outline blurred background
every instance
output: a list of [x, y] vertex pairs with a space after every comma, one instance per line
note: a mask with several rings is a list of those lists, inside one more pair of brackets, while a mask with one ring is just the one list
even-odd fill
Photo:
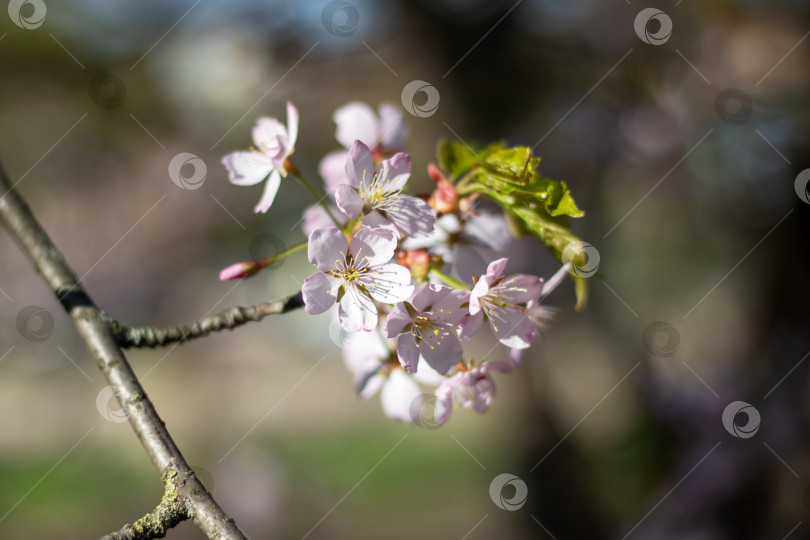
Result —
[[[498, 397], [487, 415], [461, 409], [438, 431], [385, 419], [377, 397], [362, 402], [355, 395], [327, 316], [313, 318], [300, 311], [169, 349], [131, 351], [129, 358], [178, 444], [215, 496], [250, 537], [296, 539], [521, 538], [776, 539], [810, 537], [810, 439], [808, 432], [810, 321], [806, 312], [809, 215], [806, 168], [810, 167], [808, 80], [810, 9], [806, 2], [581, 0], [195, 1], [132, 3], [79, 0], [70, 3], [12, 2], [0, 19], [0, 156], [5, 169], [98, 304], [124, 324], [177, 324], [232, 306], [291, 295], [312, 269], [303, 253], [247, 282], [218, 282], [218, 270], [266, 248], [268, 233], [290, 246], [305, 239], [299, 223], [310, 196], [295, 181], [283, 181], [277, 202], [265, 216], [252, 213], [262, 189], [230, 186], [219, 159], [231, 150], [247, 148], [256, 116], [285, 117], [284, 103], [292, 99], [302, 115], [295, 162], [313, 180], [322, 155], [338, 148], [331, 113], [349, 100], [401, 103], [402, 88], [412, 80], [427, 81], [440, 93], [439, 107], [423, 117], [406, 113], [415, 191], [429, 190], [426, 167], [440, 138], [536, 146], [544, 176], [566, 180], [585, 215], [572, 229], [598, 250], [600, 262], [586, 311], [576, 313], [570, 279], [547, 299], [562, 310], [544, 342], [530, 350], [518, 376], [496, 376]], [[157, 505], [163, 487], [132, 432], [101, 391], [106, 385], [71, 323], [5, 230], [0, 247], [0, 538], [95, 538], [134, 520]], [[512, 269], [549, 276], [558, 264], [537, 243], [521, 240], [510, 250]], [[167, 166], [180, 152], [200, 157], [207, 176], [190, 190], [172, 183]], [[506, 511], [489, 495], [492, 480], [507, 472], [529, 489], [524, 506]], [[186, 522], [167, 536], [176, 540], [204, 537]], [[483, 356], [491, 345], [483, 341], [469, 356]], [[500, 493], [512, 498], [515, 482]]]

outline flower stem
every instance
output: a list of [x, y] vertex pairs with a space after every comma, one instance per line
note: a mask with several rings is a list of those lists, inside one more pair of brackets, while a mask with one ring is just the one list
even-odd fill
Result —
[[478, 171], [478, 167], [477, 166], [472, 169], [466, 173], [459, 179], [456, 181], [455, 186], [460, 195], [462, 194], [462, 191], [473, 178]]
[[464, 289], [469, 290], [472, 288], [468, 284], [449, 275], [444, 273], [437, 269], [431, 268], [428, 272], [440, 279], [444, 283], [457, 289]]
[[332, 213], [330, 209], [324, 200], [326, 195], [321, 196], [308, 180], [307, 180], [296, 167], [288, 171], [297, 178], [312, 195], [329, 216], [338, 228], [342, 230], [343, 227], [338, 220]]
[[286, 257], [307, 247], [308, 245], [308, 241], [292, 247], [283, 252], [268, 258], [262, 260], [263, 266], [268, 266]]

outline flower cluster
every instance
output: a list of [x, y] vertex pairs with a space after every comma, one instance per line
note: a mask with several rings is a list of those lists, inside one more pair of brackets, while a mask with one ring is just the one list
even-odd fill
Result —
[[[407, 133], [400, 110], [390, 104], [382, 105], [377, 112], [363, 103], [352, 102], [335, 111], [336, 137], [343, 149], [326, 154], [318, 167], [326, 193], [322, 198], [290, 160], [297, 140], [298, 114], [292, 103], [287, 105], [287, 126], [272, 118], [260, 118], [253, 131], [255, 150], [231, 153], [222, 160], [232, 184], [245, 186], [267, 181], [256, 212], [266, 212], [274, 201], [282, 180], [289, 174], [302, 180], [318, 201], [305, 211], [303, 221], [308, 259], [317, 270], [303, 281], [302, 294], [306, 312], [313, 315], [329, 312], [336, 304], [336, 320], [348, 337], [344, 342], [344, 361], [353, 374], [358, 395], [366, 399], [380, 390], [385, 415], [408, 422], [419, 421], [427, 401], [435, 404], [434, 422], [444, 423], [455, 408], [464, 407], [483, 413], [491, 406], [495, 390], [492, 373], [512, 373], [519, 365], [522, 352], [536, 342], [555, 312], [540, 303], [543, 297], [553, 290], [569, 269], [565, 265], [547, 282], [530, 274], [507, 274], [508, 258], [500, 256], [512, 239], [502, 210], [496, 205], [479, 204], [481, 193], [462, 190], [464, 180], [453, 179], [434, 162], [425, 167], [436, 188], [431, 193], [418, 197], [405, 193], [411, 170], [411, 157], [404, 152]], [[509, 350], [506, 361], [474, 359], [463, 345], [485, 327]], [[222, 271], [220, 279], [241, 279], [253, 275], [270, 264], [271, 259], [239, 263]], [[432, 394], [422, 391], [425, 386], [433, 387]]]

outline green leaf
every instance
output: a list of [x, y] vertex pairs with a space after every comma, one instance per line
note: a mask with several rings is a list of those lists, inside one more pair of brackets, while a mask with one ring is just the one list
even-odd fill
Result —
[[484, 160], [492, 153], [504, 147], [503, 143], [494, 143], [480, 150], [475, 150], [466, 144], [459, 142], [453, 142], [443, 139], [437, 145], [437, 155], [439, 167], [448, 173], [451, 180], [462, 175], [474, 168], [476, 164]]
[[494, 177], [505, 182], [524, 186], [529, 183], [535, 170], [539, 164], [541, 158], [533, 158], [531, 149], [527, 147], [517, 147], [509, 149], [501, 150], [493, 153], [486, 157], [484, 164], [484, 168]]
[[[577, 206], [566, 183], [544, 177], [536, 171], [541, 158], [533, 156], [531, 148], [525, 147], [504, 148], [502, 144], [491, 145], [482, 150], [475, 150], [458, 143], [442, 142], [439, 147], [439, 157], [441, 166], [455, 175], [468, 174], [456, 185], [462, 196], [476, 193], [487, 196], [503, 208], [511, 231], [517, 234], [530, 234], [537, 237], [560, 262], [565, 248], [573, 242], [580, 242], [579, 238], [571, 232], [569, 218], [578, 218], [584, 216], [584, 212]], [[578, 311], [584, 307], [587, 297], [587, 281], [581, 277], [574, 277]]]

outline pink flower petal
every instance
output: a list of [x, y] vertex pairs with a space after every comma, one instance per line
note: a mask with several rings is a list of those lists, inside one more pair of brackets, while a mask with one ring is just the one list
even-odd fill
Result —
[[480, 330], [483, 325], [484, 319], [482, 311], [479, 311], [475, 314], [471, 314], [464, 317], [459, 325], [459, 337], [463, 340], [469, 340]]
[[420, 355], [413, 337], [410, 333], [406, 334], [400, 334], [397, 340], [397, 348], [398, 358], [403, 368], [410, 373], [416, 373], [418, 361]]
[[489, 284], [482, 276], [474, 286], [471, 292], [469, 300], [469, 310], [470, 314], [475, 315], [479, 313], [482, 308], [480, 298], [487, 295], [490, 291]]
[[321, 229], [317, 229], [310, 235], [308, 245], [308, 258], [311, 263], [324, 273], [334, 269], [341, 267], [345, 264], [345, 258], [348, 251], [348, 243], [345, 236], [340, 230], [335, 227]]
[[406, 326], [412, 323], [412, 318], [405, 307], [403, 303], [397, 303], [388, 314], [383, 329], [385, 336], [389, 338], [394, 338], [398, 336]]
[[305, 306], [305, 311], [309, 314], [319, 314], [324, 312], [334, 305], [337, 299], [337, 294], [339, 286], [339, 280], [321, 272], [318, 272], [308, 277], [304, 282], [302, 286], [302, 293]]
[[406, 195], [398, 195], [396, 205], [385, 209], [385, 215], [403, 235], [416, 238], [429, 236], [433, 231], [437, 220], [435, 212], [426, 202], [418, 198]]
[[408, 134], [408, 130], [403, 121], [403, 112], [400, 108], [388, 103], [384, 103], [379, 108], [379, 115], [380, 121], [379, 125], [380, 139], [380, 144], [388, 151], [402, 151], [405, 147], [405, 141]]
[[424, 283], [417, 286], [414, 291], [411, 303], [417, 312], [423, 312], [430, 306], [435, 304], [447, 296], [452, 290], [451, 288], [440, 284]]
[[251, 151], [239, 151], [228, 154], [222, 158], [222, 163], [228, 172], [230, 182], [235, 185], [242, 186], [248, 186], [257, 184], [266, 178], [274, 168], [272, 161], [265, 155], [259, 152]]
[[400, 232], [393, 223], [379, 212], [375, 210], [373, 210], [362, 217], [362, 226], [373, 229], [382, 229], [390, 231], [398, 238], [400, 237]]
[[333, 194], [339, 185], [349, 183], [346, 174], [346, 165], [349, 155], [346, 150], [339, 150], [329, 153], [323, 157], [319, 165], [319, 173], [323, 179], [326, 186], [326, 191]]
[[266, 154], [272, 159], [277, 160], [281, 155], [285, 155], [287, 149], [285, 144], [288, 140], [288, 135], [287, 130], [276, 118], [262, 117], [258, 119], [256, 124], [252, 131], [253, 140], [258, 150]]
[[362, 274], [359, 280], [364, 286], [373, 299], [379, 302], [390, 304], [404, 301], [411, 296], [413, 289], [411, 282], [411, 275], [409, 270], [397, 264], [385, 264], [376, 267], [366, 274]]
[[436, 317], [440, 317], [444, 322], [455, 325], [459, 324], [469, 312], [469, 311], [461, 306], [469, 301], [470, 291], [462, 289], [455, 289], [450, 291], [447, 295], [434, 301], [431, 311], [433, 312]]
[[543, 290], [543, 281], [539, 278], [535, 276], [524, 274], [515, 274], [503, 280], [495, 287], [491, 290], [491, 294], [496, 295], [502, 300], [514, 304], [518, 304], [538, 299]]
[[536, 339], [536, 330], [524, 312], [520, 310], [508, 311], [510, 310], [501, 310], [497, 315], [497, 319], [488, 313], [490, 325], [496, 337], [500, 342], [509, 347], [516, 349], [525, 349], [532, 345]]
[[377, 310], [376, 306], [371, 298], [358, 290], [356, 286], [347, 286], [344, 294], [339, 304], [339, 320], [342, 328], [348, 332], [367, 331], [371, 331], [376, 328], [378, 319]]
[[280, 186], [281, 176], [278, 169], [274, 169], [268, 179], [264, 186], [262, 197], [255, 207], [254, 210], [255, 213], [266, 213], [273, 203]]
[[364, 103], [355, 101], [347, 104], [335, 111], [333, 118], [337, 126], [336, 138], [345, 148], [350, 148], [355, 140], [359, 140], [372, 148], [378, 144], [380, 135], [377, 125], [377, 120], [373, 110]]
[[299, 114], [295, 106], [291, 102], [287, 102], [287, 140], [288, 144], [287, 153], [294, 147], [297, 141], [299, 122]]
[[371, 267], [380, 265], [388, 262], [393, 258], [397, 243], [396, 238], [391, 231], [380, 229], [362, 228], [356, 232], [351, 241], [351, 252], [355, 259], [355, 262], [358, 267]]
[[338, 208], [349, 218], [353, 219], [360, 215], [365, 205], [365, 203], [362, 198], [358, 195], [357, 190], [349, 184], [342, 184], [335, 190], [335, 197]]
[[455, 328], [450, 328], [443, 332], [440, 329], [438, 334], [432, 332], [423, 334], [422, 340], [417, 343], [418, 349], [425, 361], [436, 371], [441, 374], [445, 374], [455, 365], [461, 360], [463, 351], [462, 346], [456, 334]]
[[420, 395], [420, 389], [412, 377], [400, 370], [394, 369], [383, 387], [381, 393], [382, 408], [386, 416], [409, 423], [414, 421], [411, 416], [411, 405]]
[[348, 159], [346, 163], [346, 176], [350, 185], [358, 189], [371, 184], [375, 171], [372, 155], [369, 147], [359, 140], [356, 140], [350, 147]]
[[[334, 223], [330, 217], [321, 205], [316, 203], [306, 209], [303, 216], [302, 227], [304, 233], [308, 236], [317, 229], [334, 227]], [[329, 205], [330, 210], [335, 217], [343, 224], [346, 220], [344, 216], [340, 213], [336, 207]]]
[[382, 189], [387, 192], [391, 192], [402, 189], [410, 176], [411, 170], [411, 166], [410, 155], [403, 153], [398, 153], [391, 158], [383, 161], [378, 169], [378, 182]]
[[492, 284], [496, 279], [502, 275], [506, 266], [508, 262], [508, 258], [500, 258], [490, 263], [487, 269], [487, 272], [484, 277], [487, 279], [488, 284]]

